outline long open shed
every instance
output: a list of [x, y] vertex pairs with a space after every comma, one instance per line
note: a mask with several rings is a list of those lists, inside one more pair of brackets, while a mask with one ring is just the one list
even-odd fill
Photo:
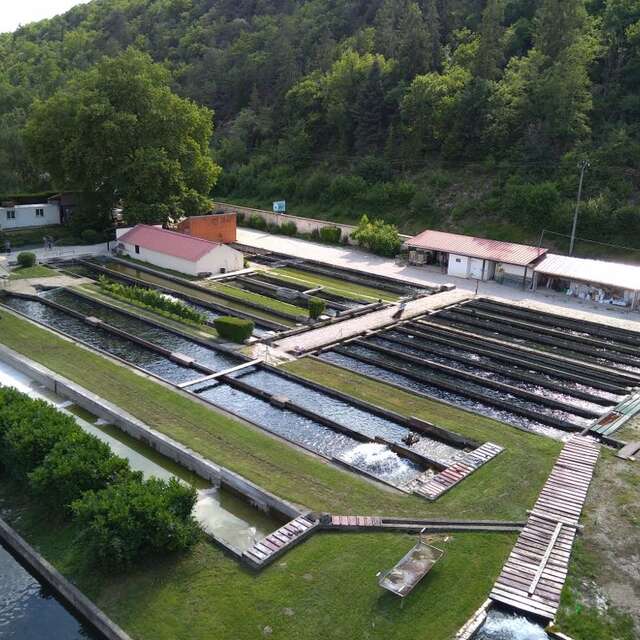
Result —
[[564, 290], [567, 294], [586, 300], [623, 306], [636, 310], [640, 308], [640, 266], [621, 263], [548, 254], [535, 268], [533, 289], [544, 286], [558, 290]]

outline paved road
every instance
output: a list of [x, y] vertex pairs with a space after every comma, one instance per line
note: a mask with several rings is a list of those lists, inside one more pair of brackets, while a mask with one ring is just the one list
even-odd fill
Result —
[[[441, 273], [439, 269], [431, 267], [419, 267], [395, 264], [395, 261], [373, 255], [352, 247], [339, 246], [330, 246], [289, 237], [277, 236], [251, 229], [238, 228], [238, 243], [287, 254], [293, 257], [308, 258], [331, 265], [355, 269], [368, 273], [394, 277], [410, 283], [425, 284], [439, 284], [452, 283], [461, 291], [475, 293], [477, 281], [458, 278]], [[478, 283], [478, 295], [495, 297], [510, 302], [533, 308], [537, 308], [578, 318], [600, 322], [640, 332], [640, 314], [615, 307], [582, 301], [554, 291], [544, 289], [536, 292], [522, 290], [516, 286], [491, 281]]]

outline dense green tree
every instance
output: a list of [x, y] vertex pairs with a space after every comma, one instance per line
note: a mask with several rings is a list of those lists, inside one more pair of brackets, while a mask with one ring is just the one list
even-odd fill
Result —
[[475, 67], [475, 75], [482, 80], [495, 80], [499, 75], [503, 57], [502, 43], [503, 31], [502, 23], [504, 11], [503, 0], [488, 0], [487, 4], [483, 13], [479, 47]]
[[32, 155], [59, 188], [78, 189], [86, 195], [85, 203], [99, 215], [121, 202], [124, 206], [128, 221], [162, 222], [170, 216], [201, 213], [208, 208], [208, 194], [220, 171], [209, 156], [209, 144], [212, 132], [211, 112], [177, 96], [171, 91], [169, 74], [146, 55], [130, 49], [114, 59], [105, 59], [89, 70], [79, 74], [50, 98], [35, 105], [26, 129], [26, 137]]

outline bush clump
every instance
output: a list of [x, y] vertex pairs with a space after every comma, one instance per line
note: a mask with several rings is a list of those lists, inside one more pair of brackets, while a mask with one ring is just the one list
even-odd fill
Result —
[[100, 276], [98, 283], [101, 290], [109, 295], [138, 305], [149, 309], [155, 312], [199, 325], [205, 324], [206, 316], [180, 300], [154, 290], [136, 286], [130, 286], [113, 282], [104, 276]]
[[183, 484], [174, 478], [167, 481], [154, 478], [144, 481], [135, 476], [125, 481], [114, 483], [99, 491], [89, 491], [72, 504], [73, 514], [82, 527], [82, 537], [94, 552], [99, 561], [105, 564], [126, 567], [145, 555], [187, 550], [196, 542], [198, 537], [198, 527], [191, 515], [196, 501], [196, 490]]
[[323, 299], [313, 296], [308, 299], [308, 304], [309, 318], [316, 319], [324, 313], [326, 307], [326, 303]]
[[395, 256], [401, 248], [402, 243], [396, 226], [386, 223], [380, 219], [372, 221], [364, 214], [359, 222], [358, 227], [351, 236], [361, 246], [378, 255], [389, 257]]
[[246, 221], [246, 225], [247, 227], [259, 230], [267, 230], [267, 221], [260, 216], [256, 214], [251, 214]]
[[90, 547], [95, 557], [112, 565], [127, 566], [147, 553], [184, 550], [194, 544], [198, 536], [198, 527], [191, 514], [196, 500], [196, 491], [174, 479], [168, 482], [154, 479], [145, 481], [141, 473], [132, 471], [127, 460], [113, 454], [109, 446], [92, 435], [85, 433], [72, 417], [59, 411], [47, 402], [33, 399], [11, 388], [0, 388], [0, 471], [23, 485], [49, 507], [71, 514], [80, 526], [80, 536]]
[[238, 343], [242, 343], [252, 335], [254, 328], [254, 322], [248, 319], [239, 318], [231, 316], [220, 316], [213, 321], [217, 332], [223, 338]]
[[19, 266], [23, 268], [27, 268], [32, 267], [36, 264], [36, 257], [35, 253], [31, 252], [20, 252], [17, 257], [17, 261]]
[[296, 225], [293, 221], [289, 221], [280, 225], [279, 232], [284, 235], [289, 236], [295, 236], [298, 230]]
[[340, 244], [342, 235], [342, 230], [338, 227], [322, 227], [319, 231], [319, 239], [323, 242], [329, 244]]

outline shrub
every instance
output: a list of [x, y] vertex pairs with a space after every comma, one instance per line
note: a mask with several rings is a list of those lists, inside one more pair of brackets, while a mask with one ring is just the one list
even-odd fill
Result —
[[23, 268], [27, 268], [32, 267], [36, 264], [36, 257], [35, 253], [31, 252], [20, 252], [17, 257], [17, 261], [19, 266]]
[[402, 243], [395, 225], [387, 224], [382, 219], [377, 219], [371, 222], [367, 216], [363, 215], [356, 230], [352, 235], [352, 238], [357, 241], [360, 245], [378, 255], [390, 257], [395, 256], [401, 248]]
[[319, 239], [323, 242], [329, 244], [339, 244], [341, 239], [342, 231], [339, 227], [322, 227], [319, 231]]
[[196, 542], [198, 537], [198, 527], [191, 514], [196, 501], [196, 489], [182, 484], [175, 478], [165, 481], [154, 478], [144, 481], [135, 477], [113, 484], [99, 491], [88, 491], [72, 505], [73, 512], [82, 529], [81, 536], [99, 560], [108, 565], [128, 566], [145, 554], [186, 550]]
[[252, 335], [254, 328], [254, 322], [250, 320], [229, 316], [220, 316], [213, 321], [217, 332], [223, 338], [238, 343], [242, 343]]
[[245, 214], [242, 212], [236, 212], [236, 221], [238, 225], [242, 225], [245, 219]]
[[83, 242], [87, 244], [96, 244], [100, 242], [101, 237], [99, 233], [94, 229], [86, 229], [81, 232], [81, 237]]
[[280, 233], [287, 236], [295, 236], [297, 232], [297, 225], [293, 221], [289, 221], [280, 225]]
[[130, 286], [110, 281], [104, 276], [100, 276], [98, 282], [100, 289], [104, 292], [115, 297], [143, 306], [157, 312], [172, 316], [200, 325], [204, 324], [206, 317], [194, 308], [186, 304], [180, 300], [154, 290], [136, 286]]
[[267, 222], [260, 216], [256, 214], [251, 214], [247, 220], [246, 225], [247, 227], [259, 230], [267, 230]]
[[326, 303], [323, 299], [313, 296], [308, 299], [309, 318], [316, 319], [324, 313], [326, 307]]
[[73, 418], [59, 412], [44, 400], [32, 400], [23, 394], [19, 394], [4, 402], [0, 412], [2, 439], [0, 450], [0, 455], [4, 468], [8, 469], [11, 475], [21, 480], [42, 463], [49, 451], [60, 441], [79, 429]]
[[62, 507], [70, 507], [71, 503], [80, 498], [85, 491], [102, 489], [112, 483], [127, 477], [131, 472], [127, 460], [113, 454], [109, 446], [97, 438], [78, 429], [56, 443], [47, 454], [41, 464], [28, 475], [31, 489], [49, 502]]

